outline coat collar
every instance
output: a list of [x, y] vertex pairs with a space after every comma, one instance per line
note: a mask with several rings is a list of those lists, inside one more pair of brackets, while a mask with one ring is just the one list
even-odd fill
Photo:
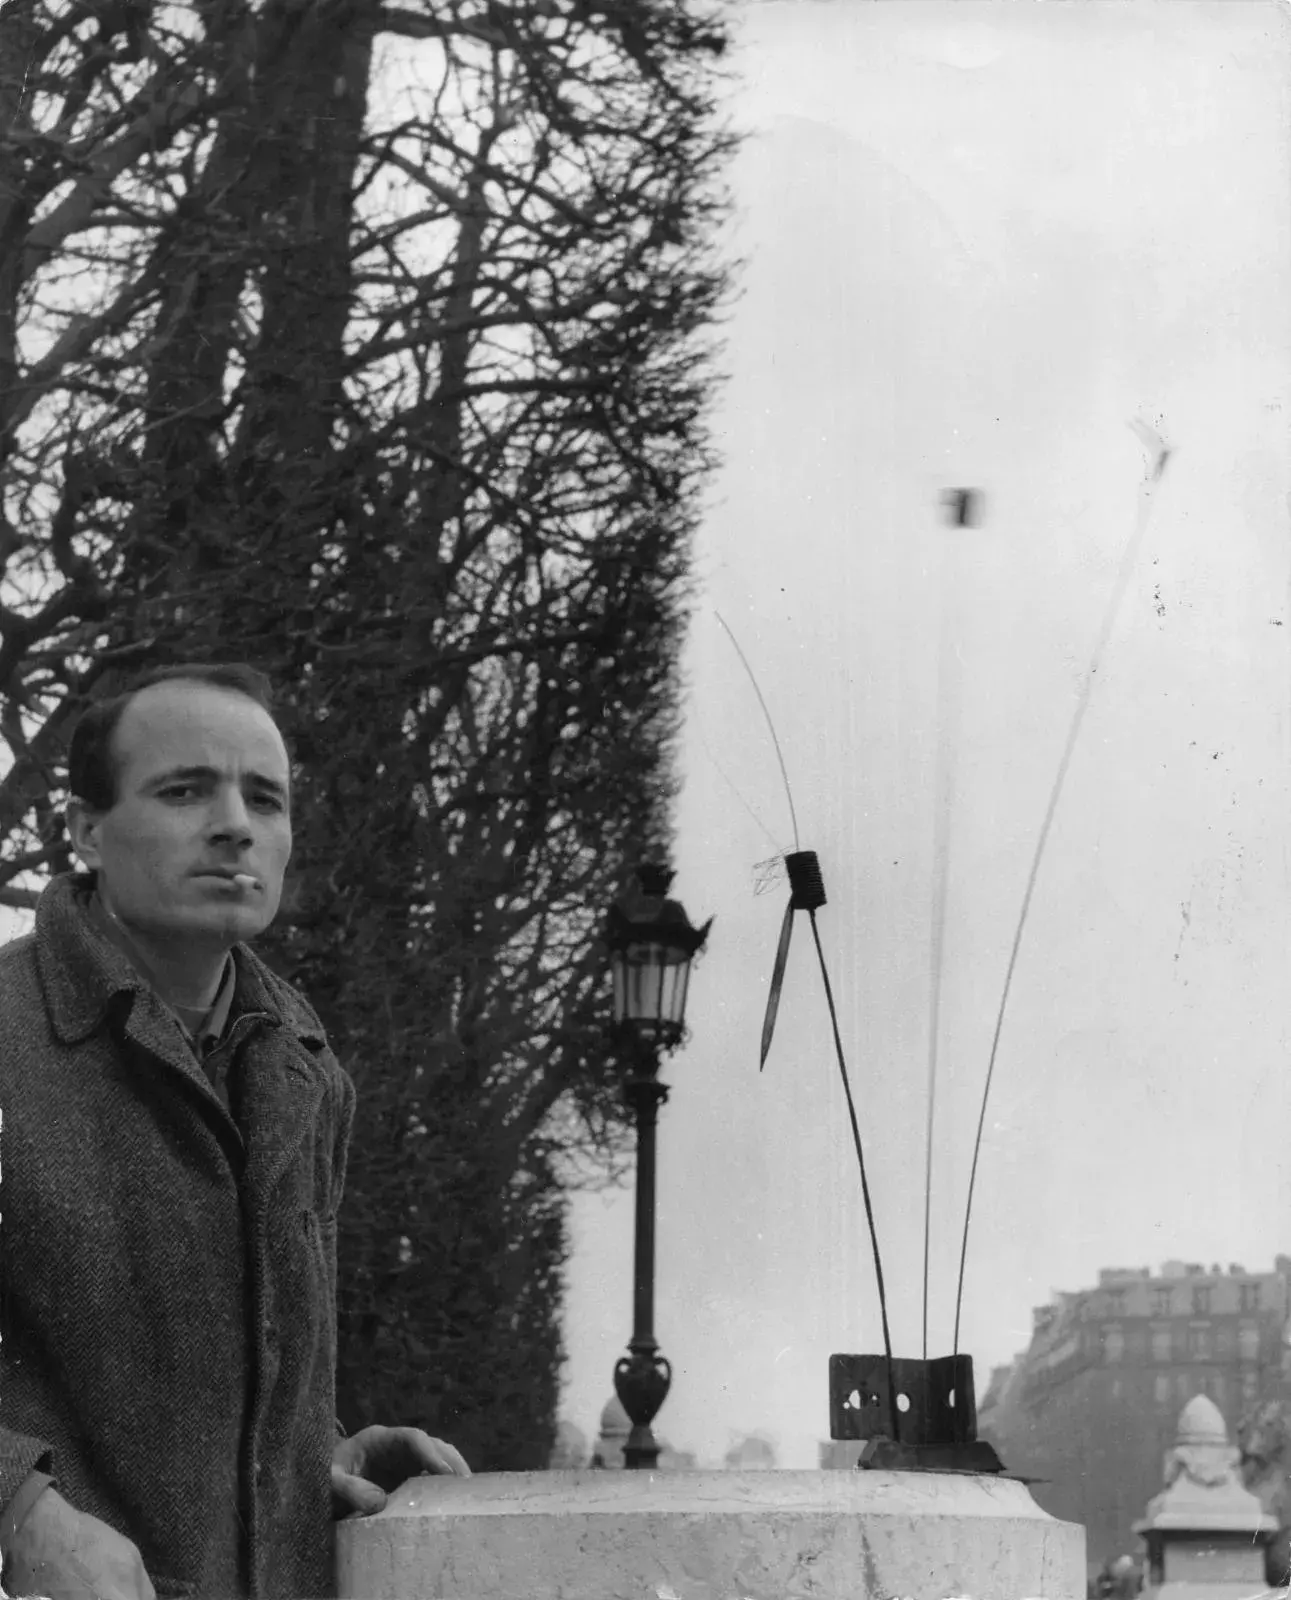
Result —
[[[87, 912], [94, 881], [89, 874], [69, 873], [54, 878], [42, 894], [36, 909], [35, 938], [37, 964], [53, 1030], [62, 1043], [81, 1043], [99, 1026], [116, 996], [126, 992], [136, 996], [149, 993], [149, 987], [122, 952], [100, 932]], [[324, 1032], [312, 1009], [246, 945], [239, 942], [232, 951], [237, 974], [237, 1012], [260, 1011], [304, 1042], [320, 1048], [325, 1042]]]

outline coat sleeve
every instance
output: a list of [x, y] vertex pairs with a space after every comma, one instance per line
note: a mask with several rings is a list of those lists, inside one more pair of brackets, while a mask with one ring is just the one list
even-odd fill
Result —
[[334, 1223], [338, 1214], [343, 1194], [348, 1161], [348, 1152], [356, 1102], [356, 1094], [352, 1080], [338, 1065], [335, 1116], [335, 1132], [331, 1165], [331, 1189], [328, 1212], [330, 1218]]
[[32, 1472], [52, 1473], [52, 1446], [46, 1442], [0, 1426], [0, 1506], [7, 1506], [12, 1500]]
[[[336, 1262], [336, 1221], [343, 1194], [347, 1164], [349, 1142], [355, 1107], [356, 1095], [352, 1081], [338, 1065], [338, 1089], [335, 1114], [335, 1134], [332, 1157], [331, 1178], [331, 1191], [329, 1199], [330, 1237], [331, 1250], [329, 1260], [331, 1312], [334, 1328], [338, 1319], [338, 1292]], [[334, 1419], [337, 1442], [348, 1435], [338, 1415]]]
[[53, 1448], [44, 1441], [0, 1427], [0, 1560], [7, 1558], [13, 1535], [40, 1494], [55, 1481], [51, 1475]]
[[0, 1565], [7, 1564], [15, 1536], [40, 1497], [55, 1481], [48, 1473], [34, 1471], [29, 1474], [12, 1499], [0, 1511]]

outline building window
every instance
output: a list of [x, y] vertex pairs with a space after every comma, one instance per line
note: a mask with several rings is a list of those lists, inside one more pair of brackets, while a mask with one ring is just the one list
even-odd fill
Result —
[[1226, 1387], [1223, 1372], [1215, 1371], [1211, 1376], [1211, 1383], [1207, 1391], [1218, 1407], [1223, 1410], [1226, 1400]]
[[1259, 1290], [1260, 1286], [1256, 1283], [1242, 1283], [1239, 1287], [1240, 1310], [1244, 1312], [1254, 1311], [1259, 1308]]
[[1158, 1404], [1166, 1404], [1170, 1402], [1172, 1385], [1170, 1375], [1165, 1373], [1158, 1373], [1155, 1378], [1155, 1399]]
[[1157, 1362], [1170, 1362], [1172, 1355], [1172, 1348], [1171, 1329], [1167, 1326], [1154, 1326], [1151, 1331], [1151, 1337], [1152, 1359]]
[[1159, 1316], [1170, 1316], [1172, 1309], [1172, 1290], [1167, 1287], [1160, 1287], [1153, 1290], [1153, 1314]]
[[1103, 1359], [1109, 1363], [1121, 1362], [1124, 1352], [1124, 1337], [1119, 1325], [1109, 1325], [1102, 1330], [1102, 1349]]
[[1210, 1315], [1212, 1292], [1210, 1286], [1196, 1286], [1192, 1292], [1192, 1303], [1194, 1315]]
[[1210, 1360], [1213, 1354], [1213, 1340], [1211, 1328], [1204, 1326], [1193, 1326], [1188, 1329], [1188, 1349], [1189, 1357], [1194, 1360]]
[[1259, 1391], [1259, 1378], [1257, 1373], [1249, 1371], [1242, 1374], [1241, 1385], [1243, 1400], [1249, 1402], [1255, 1400]]
[[1258, 1325], [1251, 1323], [1245, 1323], [1240, 1326], [1238, 1337], [1240, 1358], [1245, 1361], [1253, 1361], [1259, 1359], [1260, 1343], [1260, 1334]]
[[1123, 1317], [1125, 1313], [1125, 1291], [1117, 1289], [1108, 1293], [1107, 1298], [1107, 1314], [1112, 1317]]

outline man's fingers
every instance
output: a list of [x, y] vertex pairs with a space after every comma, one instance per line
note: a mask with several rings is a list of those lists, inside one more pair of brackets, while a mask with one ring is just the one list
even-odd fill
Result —
[[380, 1486], [371, 1481], [347, 1472], [333, 1464], [331, 1475], [334, 1515], [342, 1516], [352, 1512], [362, 1515], [370, 1515], [383, 1509], [387, 1502], [387, 1496]]
[[444, 1464], [435, 1470], [462, 1476], [471, 1476], [471, 1470], [464, 1458], [452, 1445], [440, 1440], [431, 1440]]
[[431, 1473], [446, 1475], [471, 1476], [471, 1470], [463, 1457], [450, 1443], [427, 1435], [423, 1430], [408, 1430], [408, 1438], [424, 1468]]
[[411, 1477], [428, 1474], [470, 1476], [470, 1469], [463, 1457], [452, 1445], [432, 1437], [420, 1428], [371, 1426], [338, 1443], [333, 1454], [333, 1472], [360, 1473], [364, 1480], [391, 1492]]

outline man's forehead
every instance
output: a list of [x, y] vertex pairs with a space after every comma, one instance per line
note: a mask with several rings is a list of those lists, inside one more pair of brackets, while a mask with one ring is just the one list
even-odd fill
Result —
[[270, 714], [258, 702], [237, 691], [188, 680], [171, 680], [141, 689], [128, 703], [117, 726], [115, 742], [120, 759], [131, 762], [174, 761], [191, 755], [195, 764], [201, 756], [207, 765], [214, 754], [252, 756], [270, 775], [286, 777], [288, 762], [283, 739]]

